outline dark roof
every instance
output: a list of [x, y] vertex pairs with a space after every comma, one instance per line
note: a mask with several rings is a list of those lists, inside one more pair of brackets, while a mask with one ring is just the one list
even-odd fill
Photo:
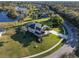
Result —
[[31, 25], [28, 26], [32, 28], [34, 29], [35, 28], [35, 24], [31, 24]]
[[42, 29], [38, 27], [35, 27], [37, 28], [35, 29], [40, 31]]

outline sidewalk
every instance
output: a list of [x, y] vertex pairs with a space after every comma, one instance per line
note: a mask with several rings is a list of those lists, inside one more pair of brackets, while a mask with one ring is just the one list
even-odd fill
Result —
[[57, 32], [53, 30], [49, 31], [49, 33], [56, 35], [65, 39], [67, 39], [67, 36], [63, 34]]

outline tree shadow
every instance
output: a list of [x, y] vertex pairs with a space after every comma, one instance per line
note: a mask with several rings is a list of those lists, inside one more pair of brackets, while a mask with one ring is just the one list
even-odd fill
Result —
[[4, 45], [4, 43], [7, 43], [5, 42], [0, 42], [0, 47]]
[[33, 41], [35, 41], [39, 38], [37, 37], [33, 34], [27, 31], [28, 32], [22, 32], [18, 30], [17, 32], [16, 30], [16, 34], [12, 35], [11, 38], [16, 41], [17, 41], [22, 44], [23, 44], [23, 47], [25, 47], [29, 45], [31, 45], [29, 44]]
[[12, 28], [18, 28], [23, 26], [24, 25], [20, 25], [16, 26], [12, 26], [4, 29], [8, 30]]

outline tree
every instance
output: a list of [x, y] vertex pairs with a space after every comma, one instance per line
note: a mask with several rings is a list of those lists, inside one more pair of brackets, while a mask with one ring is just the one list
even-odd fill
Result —
[[51, 23], [52, 21], [52, 26], [54, 27], [58, 27], [62, 25], [64, 21], [59, 15], [56, 15], [54, 16], [49, 19], [50, 21]]
[[33, 18], [31, 19], [39, 19], [39, 15], [38, 10], [34, 10], [30, 16], [31, 17]]
[[16, 19], [17, 15], [18, 15], [15, 9], [10, 9], [8, 12], [7, 16], [11, 18]]

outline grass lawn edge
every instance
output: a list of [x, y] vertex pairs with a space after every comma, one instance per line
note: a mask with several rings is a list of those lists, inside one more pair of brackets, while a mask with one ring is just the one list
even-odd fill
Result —
[[[47, 50], [44, 51], [30, 56], [28, 56], [26, 57], [33, 58], [43, 57], [50, 54], [52, 54], [50, 53], [53, 49], [54, 51], [52, 53], [55, 51], [58, 49], [61, 44], [61, 43], [63, 40], [63, 38], [61, 38], [61, 40], [56, 44], [52, 47]], [[66, 33], [65, 28], [63, 26], [62, 28], [64, 32], [65, 35]], [[57, 48], [57, 49], [56, 50], [56, 48]]]

